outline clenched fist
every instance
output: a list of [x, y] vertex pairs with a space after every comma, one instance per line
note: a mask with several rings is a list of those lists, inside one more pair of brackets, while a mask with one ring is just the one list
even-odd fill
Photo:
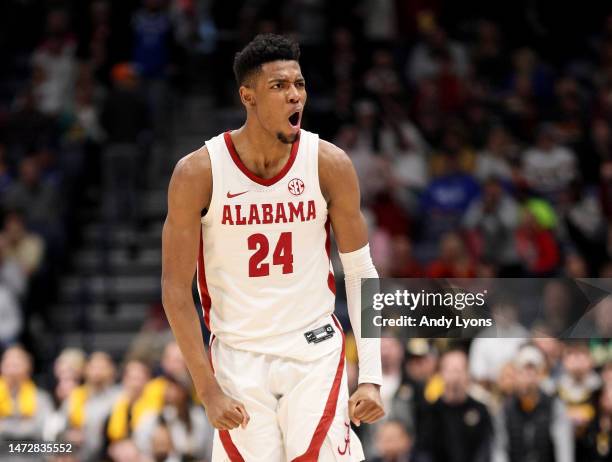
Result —
[[206, 398], [202, 400], [208, 418], [212, 426], [219, 430], [230, 430], [239, 427], [246, 428], [250, 418], [243, 404], [226, 395], [220, 388], [211, 393], [208, 393]]
[[350, 419], [356, 426], [360, 425], [362, 421], [366, 423], [372, 423], [380, 419], [385, 415], [380, 394], [380, 386], [368, 383], [361, 383], [358, 387], [349, 400], [349, 415]]

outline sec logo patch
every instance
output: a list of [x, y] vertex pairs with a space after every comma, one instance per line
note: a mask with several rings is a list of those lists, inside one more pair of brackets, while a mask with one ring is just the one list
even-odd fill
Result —
[[291, 194], [296, 195], [300, 195], [304, 192], [305, 188], [304, 182], [300, 179], [299, 178], [295, 178], [291, 180], [290, 180], [288, 184], [288, 189]]

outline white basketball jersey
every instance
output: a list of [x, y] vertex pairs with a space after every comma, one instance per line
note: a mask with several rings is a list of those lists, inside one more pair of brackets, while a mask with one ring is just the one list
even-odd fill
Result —
[[[198, 286], [207, 326], [218, 339], [237, 349], [300, 359], [311, 357], [304, 333], [329, 322], [334, 309], [335, 285], [330, 258], [330, 242], [327, 204], [320, 190], [318, 171], [318, 135], [302, 130], [299, 139], [293, 144], [288, 162], [274, 178], [261, 179], [245, 167], [235, 150], [229, 132], [217, 136], [206, 142], [212, 169], [212, 196], [208, 210], [202, 219], [202, 233], [198, 266]], [[336, 340], [322, 342], [330, 346], [317, 349], [319, 355], [336, 346], [340, 336], [335, 334]]]

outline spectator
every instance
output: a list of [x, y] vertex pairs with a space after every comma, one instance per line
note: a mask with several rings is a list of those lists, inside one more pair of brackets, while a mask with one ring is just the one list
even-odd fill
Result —
[[171, 52], [173, 35], [171, 21], [168, 13], [165, 8], [163, 0], [142, 0], [143, 7], [135, 13], [132, 22], [134, 38], [134, 61], [144, 78], [161, 78], [165, 77], [171, 62]]
[[499, 376], [505, 365], [509, 363], [515, 356], [528, 337], [529, 333], [518, 321], [519, 308], [508, 301], [500, 301], [494, 303], [491, 309], [491, 315], [494, 323], [494, 327], [486, 328], [471, 342], [469, 354], [469, 369], [471, 377], [490, 391], [498, 381]]
[[160, 423], [154, 428], [151, 439], [152, 452], [154, 461], [169, 462], [179, 462], [181, 459], [174, 447], [171, 433], [167, 425]]
[[409, 393], [412, 397], [414, 412], [414, 419], [416, 428], [415, 435], [417, 440], [420, 439], [419, 433], [422, 429], [420, 424], [425, 418], [428, 408], [428, 403], [437, 400], [442, 393], [443, 387], [442, 380], [437, 372], [438, 366], [438, 354], [436, 349], [427, 339], [419, 338], [413, 338], [407, 341], [406, 350], [406, 358], [404, 362], [404, 377], [402, 386], [404, 394]]
[[381, 151], [393, 160], [393, 177], [398, 186], [417, 192], [422, 190], [426, 186], [428, 179], [426, 156], [428, 148], [426, 143], [416, 126], [411, 123], [400, 105], [390, 101], [386, 104], [380, 136]]
[[544, 356], [536, 347], [528, 345], [521, 349], [516, 358], [516, 375], [515, 392], [505, 404], [497, 418], [495, 462], [523, 462], [527, 461], [542, 462], [550, 461], [561, 462], [574, 462], [574, 444], [571, 425], [562, 402], [558, 399], [547, 395], [540, 388], [540, 383], [545, 372]]
[[16, 342], [22, 330], [23, 322], [21, 308], [15, 295], [6, 285], [0, 283], [0, 347], [4, 348]]
[[444, 154], [446, 167], [446, 173], [430, 182], [422, 194], [420, 206], [420, 213], [424, 220], [422, 233], [426, 235], [428, 240], [433, 240], [438, 238], [443, 234], [452, 230], [456, 230], [470, 204], [480, 193], [480, 188], [472, 176], [461, 172], [458, 164], [459, 160], [455, 154]]
[[117, 400], [120, 389], [115, 384], [115, 366], [109, 355], [103, 352], [94, 352], [89, 357], [84, 371], [85, 383], [71, 392], [63, 408], [65, 415], [66, 434], [71, 436], [72, 440], [79, 442], [80, 451], [79, 455], [83, 461], [94, 461], [100, 459], [103, 442], [104, 423], [112, 408], [113, 403]]
[[432, 78], [440, 74], [440, 63], [435, 57], [441, 53], [446, 53], [449, 60], [450, 69], [458, 76], [462, 78], [467, 75], [468, 67], [468, 62], [466, 50], [462, 44], [448, 39], [446, 32], [434, 20], [421, 23], [422, 40], [414, 47], [406, 66], [406, 74], [411, 82], [416, 83], [427, 78]]
[[48, 393], [38, 388], [32, 380], [32, 362], [28, 353], [19, 346], [12, 346], [4, 352], [0, 366], [0, 437], [3, 441], [11, 440], [41, 440], [44, 422], [52, 410], [52, 403]]
[[542, 277], [554, 274], [560, 261], [559, 248], [555, 237], [550, 228], [554, 226], [556, 218], [549, 205], [543, 201], [532, 199], [523, 207], [521, 224], [515, 233], [518, 253], [524, 268], [529, 274]]
[[168, 431], [173, 453], [181, 459], [196, 460], [205, 459], [212, 451], [213, 430], [208, 422], [203, 407], [193, 404], [192, 395], [193, 385], [186, 375], [181, 377], [170, 377], [165, 390], [164, 405], [158, 420], [154, 422], [150, 429], [151, 449], [145, 452], [152, 454], [158, 461], [155, 440], [155, 435], [159, 432], [160, 426]]
[[612, 454], [612, 386], [606, 384], [601, 391], [598, 397], [596, 414], [590, 423], [583, 441], [583, 445], [584, 452], [581, 459], [577, 459], [577, 462], [600, 462], [609, 461]]
[[430, 264], [427, 270], [427, 276], [433, 278], [456, 278], [475, 277], [476, 271], [474, 264], [467, 252], [464, 244], [461, 238], [456, 233], [448, 233], [441, 239], [439, 257]]
[[[75, 348], [65, 348], [55, 360], [54, 367], [55, 387], [53, 391], [53, 395], [55, 407], [54, 411], [46, 418], [43, 433], [44, 440], [54, 441], [59, 439], [60, 433], [66, 428], [66, 420], [64, 410], [67, 400], [73, 393], [76, 388], [80, 385], [85, 364], [85, 355], [83, 351]], [[77, 445], [80, 441], [71, 440]]]
[[535, 145], [523, 153], [523, 173], [530, 188], [537, 193], [549, 199], [554, 203], [558, 203], [560, 194], [569, 186], [570, 182], [577, 177], [576, 155], [567, 148], [559, 144], [557, 131], [551, 124], [544, 124], [539, 131]]
[[172, 380], [184, 380], [188, 373], [179, 345], [174, 341], [167, 343], [164, 349], [161, 360], [161, 374], [147, 383], [144, 393], [153, 404], [161, 411], [164, 403], [164, 397], [167, 392], [167, 388]]
[[490, 129], [484, 149], [478, 153], [475, 172], [476, 177], [481, 181], [483, 181], [493, 177], [498, 179], [507, 185], [513, 182], [518, 147], [504, 126], [498, 125]]
[[55, 9], [50, 12], [47, 18], [47, 35], [34, 54], [32, 60], [34, 69], [33, 76], [34, 92], [38, 102], [38, 108], [42, 113], [55, 116], [59, 114], [67, 105], [71, 97], [76, 69], [75, 53], [76, 49], [76, 41], [68, 29], [69, 20], [67, 10]]
[[[386, 418], [398, 420], [407, 428], [414, 428], [413, 392], [410, 386], [402, 386], [402, 365], [404, 357], [404, 348], [400, 340], [394, 337], [382, 337], [381, 342], [381, 354], [383, 381], [381, 388], [381, 395], [386, 413]], [[378, 424], [360, 427], [360, 437], [363, 445], [366, 458], [374, 457], [376, 451], [374, 440]]]
[[133, 359], [126, 363], [123, 374], [121, 393], [114, 403], [104, 426], [106, 439], [109, 445], [125, 439], [133, 438], [141, 451], [146, 447], [146, 434], [147, 422], [157, 417], [158, 410], [157, 403], [151, 402], [143, 392], [151, 373], [148, 365], [138, 360]]
[[567, 189], [562, 206], [564, 222], [569, 237], [579, 253], [587, 259], [589, 266], [588, 273], [594, 276], [605, 261], [606, 255], [605, 243], [606, 237], [606, 226], [600, 204], [596, 196], [587, 192], [581, 183], [574, 181]]
[[391, 262], [390, 277], [399, 278], [422, 278], [425, 274], [421, 264], [413, 257], [413, 245], [409, 238], [402, 234], [398, 234], [392, 237], [391, 244], [392, 248], [391, 252], [394, 257]]
[[417, 451], [421, 457], [428, 457], [432, 462], [443, 461], [465, 461], [484, 462], [490, 460], [493, 437], [493, 430], [489, 413], [484, 405], [468, 395], [469, 380], [467, 356], [463, 351], [451, 350], [442, 355], [440, 359], [440, 372], [444, 385], [443, 395], [429, 408], [424, 418], [423, 429], [418, 433], [422, 440], [417, 443]]
[[0, 286], [4, 286], [15, 298], [19, 299], [24, 296], [27, 286], [27, 279], [26, 274], [20, 265], [17, 259], [10, 254], [9, 242], [6, 235], [3, 232], [0, 236]]
[[167, 106], [167, 86], [165, 80], [176, 70], [173, 65], [173, 50], [176, 46], [174, 39], [174, 33], [171, 19], [164, 0], [142, 0], [142, 8], [135, 12], [132, 19], [133, 45], [133, 60], [142, 79], [144, 93], [146, 94], [148, 106], [151, 111], [152, 120], [156, 133], [165, 132], [164, 121], [164, 113]]
[[514, 234], [519, 222], [519, 206], [510, 195], [504, 193], [501, 183], [495, 179], [491, 178], [484, 183], [482, 196], [472, 202], [464, 217], [464, 225], [468, 230], [473, 249], [479, 261], [486, 261], [495, 265], [499, 270], [500, 276], [517, 276], [520, 272], [518, 255], [514, 238]]
[[562, 342], [551, 334], [551, 329], [544, 326], [538, 326], [535, 332], [532, 332], [532, 336], [531, 343], [540, 350], [544, 356], [545, 364], [545, 369], [547, 372], [547, 376], [544, 380], [541, 385], [549, 394], [556, 392], [556, 383], [563, 372], [562, 357], [564, 347]]
[[23, 160], [19, 167], [20, 174], [19, 180], [10, 187], [3, 199], [4, 208], [23, 211], [27, 225], [43, 235], [46, 239], [57, 245], [63, 238], [63, 227], [60, 219], [62, 211], [58, 190], [53, 184], [42, 179], [40, 166], [37, 160], [31, 156]]
[[373, 52], [372, 67], [365, 73], [364, 82], [365, 88], [374, 95], [382, 99], [389, 98], [396, 98], [402, 92], [400, 78], [396, 70], [392, 54], [388, 50], [380, 49]]
[[18, 262], [24, 273], [29, 277], [36, 273], [40, 270], [44, 256], [45, 248], [44, 242], [39, 235], [28, 230], [25, 224], [22, 214], [13, 210], [5, 215], [3, 233], [7, 241], [7, 256]]
[[150, 459], [143, 454], [138, 448], [132, 439], [123, 439], [113, 443], [109, 448], [108, 453], [112, 462], [150, 462]]
[[472, 60], [475, 69], [475, 73], [479, 78], [483, 79], [486, 85], [494, 89], [499, 89], [502, 85], [504, 76], [507, 75], [507, 63], [503, 55], [502, 35], [499, 27], [496, 23], [486, 20], [480, 20], [477, 26], [477, 37], [476, 42], [471, 50]]
[[566, 343], [563, 358], [564, 372], [558, 380], [558, 396], [565, 403], [568, 416], [572, 424], [576, 443], [576, 461], [588, 460], [588, 444], [585, 439], [586, 430], [595, 416], [596, 403], [595, 397], [602, 384], [601, 377], [594, 371], [593, 362], [587, 343], [582, 341], [574, 341]]
[[612, 296], [606, 296], [596, 304], [587, 316], [589, 317], [587, 327], [590, 340], [589, 345], [595, 366], [599, 368], [612, 361]]
[[82, 382], [86, 359], [83, 351], [75, 348], [65, 348], [55, 360], [54, 371], [56, 382], [55, 396], [57, 397], [59, 403], [63, 403], [77, 386]]
[[411, 435], [401, 421], [393, 420], [387, 420], [380, 425], [376, 433], [376, 447], [380, 456], [373, 459], [373, 462], [412, 462], [412, 452], [413, 441]]
[[430, 159], [430, 172], [433, 177], [442, 177], [459, 173], [465, 174], [471, 176], [474, 171], [476, 158], [475, 153], [466, 136], [466, 129], [463, 123], [457, 120], [452, 120], [442, 134], [442, 138], [438, 144], [440, 151], [433, 153]]

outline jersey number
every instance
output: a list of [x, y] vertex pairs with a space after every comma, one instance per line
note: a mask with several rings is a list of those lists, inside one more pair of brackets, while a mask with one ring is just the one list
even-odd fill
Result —
[[[249, 277], [260, 277], [269, 275], [269, 263], [263, 263], [269, 252], [270, 247], [268, 239], [265, 235], [259, 233], [249, 236], [247, 241], [249, 250], [256, 250], [249, 260]], [[281, 233], [277, 244], [274, 250], [272, 260], [272, 265], [282, 265], [282, 270], [283, 274], [293, 273], [292, 235], [290, 231]]]

